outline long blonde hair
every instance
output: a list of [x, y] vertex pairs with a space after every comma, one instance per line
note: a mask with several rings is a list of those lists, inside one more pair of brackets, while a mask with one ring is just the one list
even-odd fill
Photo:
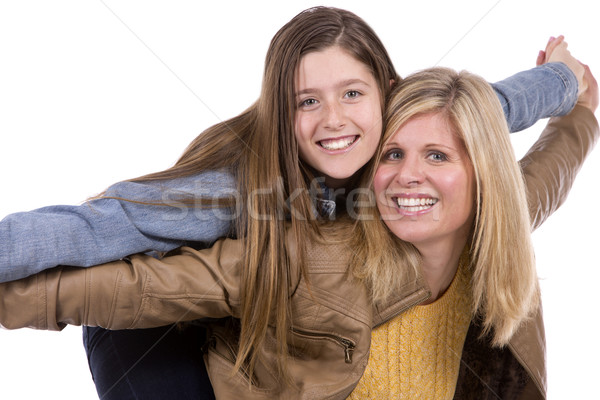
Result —
[[[474, 317], [481, 318], [483, 334], [492, 333], [494, 346], [506, 344], [522, 321], [538, 308], [539, 295], [526, 193], [521, 171], [514, 155], [505, 118], [498, 100], [490, 85], [480, 77], [464, 71], [459, 73], [445, 68], [433, 68], [416, 73], [404, 79], [394, 90], [387, 105], [385, 130], [382, 146], [410, 119], [423, 114], [440, 114], [444, 116], [464, 143], [475, 173], [476, 187], [476, 211], [470, 246], [473, 300], [472, 309]], [[371, 210], [373, 218], [359, 222], [363, 233], [363, 243], [356, 243], [369, 258], [363, 269], [356, 263], [358, 274], [371, 280], [375, 298], [385, 297], [394, 289], [389, 283], [401, 284], [406, 275], [406, 267], [402, 264], [388, 262], [389, 255], [376, 254], [386, 252], [379, 241], [383, 235], [394, 236], [379, 220], [377, 211]], [[416, 250], [403, 243], [402, 251], [409, 251], [411, 259], [417, 257]], [[374, 176], [376, 164], [370, 166], [369, 178]], [[393, 249], [390, 254], [395, 254], [399, 250]], [[382, 156], [380, 147], [378, 158]]]
[[[278, 31], [272, 40], [267, 53], [260, 97], [248, 110], [236, 117], [209, 128], [195, 139], [172, 168], [136, 179], [140, 181], [172, 179], [195, 174], [202, 171], [226, 168], [236, 176], [242, 206], [235, 222], [235, 233], [244, 240], [244, 268], [242, 278], [241, 330], [236, 369], [244, 367], [251, 376], [269, 324], [274, 325], [278, 344], [278, 367], [285, 377], [285, 359], [287, 352], [286, 332], [289, 326], [289, 261], [285, 246], [286, 217], [290, 219], [292, 233], [298, 238], [306, 238], [319, 231], [313, 200], [309, 194], [313, 178], [311, 169], [300, 160], [297, 142], [293, 131], [295, 112], [295, 77], [301, 58], [308, 53], [323, 50], [332, 46], [339, 46], [368, 67], [378, 84], [382, 104], [390, 89], [390, 83], [399, 79], [383, 45], [372, 29], [359, 17], [348, 11], [325, 7], [316, 7], [301, 12]], [[297, 254], [302, 258], [305, 242], [299, 241]], [[300, 270], [305, 274], [304, 262], [301, 258], [292, 262], [300, 263]], [[202, 199], [194, 199], [190, 203], [203, 204]], [[206, 203], [212, 204], [214, 199], [207, 199]]]

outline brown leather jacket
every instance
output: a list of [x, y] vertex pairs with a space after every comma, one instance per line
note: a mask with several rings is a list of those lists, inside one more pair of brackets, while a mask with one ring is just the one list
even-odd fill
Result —
[[[367, 365], [372, 328], [386, 321], [427, 298], [430, 294], [418, 275], [385, 304], [371, 304], [366, 287], [347, 275], [347, 262], [350, 249], [344, 241], [315, 242], [307, 247], [308, 284], [297, 271], [293, 271], [292, 326], [287, 337], [291, 352], [288, 368], [295, 385], [285, 385], [279, 378], [273, 361], [276, 353], [275, 340], [271, 330], [253, 378], [257, 385], [251, 389], [243, 372], [230, 377], [236, 346], [236, 318], [240, 316], [240, 298], [241, 244], [234, 240], [220, 240], [210, 249], [199, 251], [183, 247], [177, 255], [160, 260], [144, 255], [135, 255], [126, 260], [83, 269], [59, 267], [19, 281], [0, 284], [0, 324], [7, 328], [62, 329], [66, 324], [98, 326], [113, 329], [146, 328], [205, 318], [219, 318], [209, 324], [210, 331], [205, 360], [217, 399], [258, 398], [343, 399], [353, 390]], [[520, 328], [506, 348], [493, 350], [485, 340], [480, 340], [477, 322], [472, 322], [465, 343], [455, 398], [504, 398], [519, 399], [544, 398], [546, 389], [544, 328], [540, 314]], [[577, 106], [570, 116], [552, 119], [539, 140], [522, 161], [529, 196], [534, 227], [539, 226], [564, 200], [583, 161], [593, 146], [599, 134], [598, 125], [591, 111]], [[295, 240], [290, 236], [287, 243], [291, 259], [295, 259]]]

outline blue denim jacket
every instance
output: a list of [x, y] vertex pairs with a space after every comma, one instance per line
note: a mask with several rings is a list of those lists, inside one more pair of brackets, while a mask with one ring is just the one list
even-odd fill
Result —
[[[12, 214], [0, 221], [0, 281], [15, 280], [57, 265], [89, 266], [115, 260], [134, 253], [154, 251], [167, 251], [186, 244], [209, 243], [220, 237], [231, 235], [235, 210], [219, 208], [189, 208], [178, 202], [177, 198], [209, 195], [215, 198], [226, 196], [236, 190], [236, 183], [229, 171], [209, 171], [194, 176], [163, 182], [143, 183], [121, 182], [110, 187], [106, 193], [107, 198], [98, 199], [79, 206], [51, 206], [32, 211]], [[527, 128], [541, 118], [567, 114], [576, 104], [578, 87], [574, 75], [563, 63], [545, 65], [519, 73], [493, 85], [499, 98], [512, 132]], [[135, 200], [168, 205], [136, 204]]]

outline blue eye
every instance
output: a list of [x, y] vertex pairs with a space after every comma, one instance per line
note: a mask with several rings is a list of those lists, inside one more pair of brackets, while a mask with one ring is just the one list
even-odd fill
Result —
[[440, 162], [447, 161], [448, 159], [448, 158], [444, 153], [440, 152], [431, 152], [428, 156], [432, 161], [436, 162]]
[[385, 160], [392, 161], [401, 160], [403, 157], [403, 153], [402, 151], [397, 149], [394, 149], [387, 152], [386, 153], [384, 157]]

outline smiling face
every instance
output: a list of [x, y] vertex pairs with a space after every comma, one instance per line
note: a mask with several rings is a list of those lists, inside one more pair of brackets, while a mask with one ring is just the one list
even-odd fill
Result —
[[382, 118], [381, 97], [376, 80], [366, 66], [339, 47], [335, 46], [321, 51], [309, 53], [302, 58], [296, 76], [296, 87], [295, 100], [297, 105], [295, 119], [295, 135], [297, 139], [301, 159], [324, 176], [326, 184], [331, 187], [342, 187], [362, 167], [371, 159], [375, 152], [382, 133]]
[[401, 239], [412, 243], [418, 248], [422, 245], [444, 243], [453, 247], [455, 243], [464, 242], [470, 232], [474, 216], [474, 171], [462, 141], [453, 133], [451, 125], [442, 114], [426, 114], [412, 118], [393, 134], [384, 147], [383, 155], [374, 180], [374, 188], [377, 198], [377, 206], [385, 223], [393, 233]]

